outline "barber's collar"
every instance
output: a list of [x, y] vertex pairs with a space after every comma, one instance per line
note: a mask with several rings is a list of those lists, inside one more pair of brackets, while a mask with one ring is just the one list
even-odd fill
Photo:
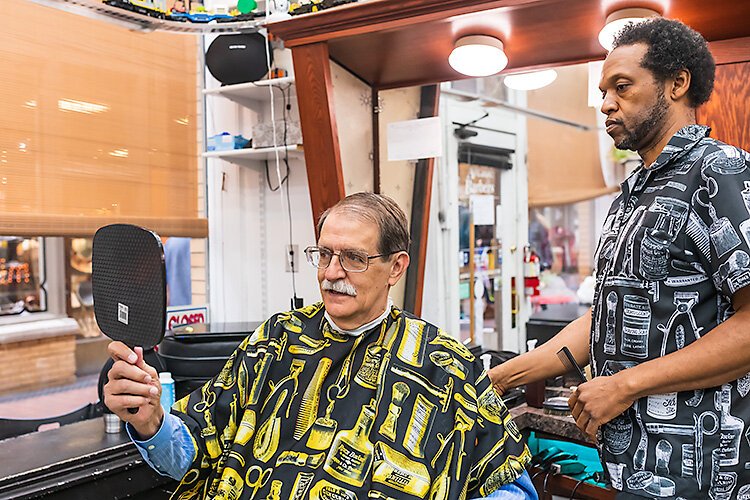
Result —
[[389, 295], [387, 305], [384, 312], [379, 316], [373, 320], [357, 328], [350, 330], [348, 330], [341, 328], [335, 323], [326, 310], [324, 314], [325, 318], [333, 329], [343, 334], [351, 336], [358, 336], [374, 327], [382, 322], [390, 313], [393, 303]]
[[646, 166], [650, 170], [657, 170], [665, 165], [671, 160], [680, 157], [686, 153], [696, 145], [704, 138], [710, 134], [711, 128], [706, 126], [695, 124], [691, 124], [682, 128], [674, 134], [652, 165]]

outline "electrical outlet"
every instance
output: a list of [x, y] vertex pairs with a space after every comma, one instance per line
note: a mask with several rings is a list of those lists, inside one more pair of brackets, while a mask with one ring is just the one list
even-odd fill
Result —
[[285, 245], [285, 268], [286, 272], [292, 272], [292, 266], [295, 272], [299, 272], [299, 252], [298, 245], [294, 244], [295, 245]]

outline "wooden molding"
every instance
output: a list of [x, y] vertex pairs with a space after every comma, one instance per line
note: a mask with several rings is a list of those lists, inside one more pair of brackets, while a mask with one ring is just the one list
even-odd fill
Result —
[[710, 42], [709, 46], [717, 65], [737, 63], [750, 61], [750, 37], [744, 37]]
[[303, 15], [287, 20], [269, 24], [268, 28], [270, 32], [284, 40], [286, 46], [291, 47], [355, 35], [408, 26], [420, 23], [442, 19], [451, 16], [472, 13], [489, 9], [536, 3], [556, 3], [552, 0], [446, 0], [440, 2], [430, 0], [370, 0], [366, 2], [349, 4], [335, 9], [321, 11], [313, 14]]
[[704, 0], [683, 0], [665, 3], [654, 0], [608, 0], [605, 7], [601, 0], [447, 0], [441, 3], [430, 0], [369, 0], [301, 16], [269, 25], [270, 32], [282, 38], [290, 48], [312, 43], [327, 43], [331, 58], [370, 85], [381, 90], [391, 88], [429, 84], [466, 78], [451, 68], [447, 60], [456, 40], [464, 35], [483, 34], [502, 39], [509, 61], [505, 73], [604, 59], [606, 53], [597, 40], [597, 35], [604, 23], [607, 13], [619, 7], [657, 5], [665, 17], [680, 19], [701, 33], [710, 41], [750, 37], [750, 25], [744, 20], [750, 18], [750, 3], [733, 0], [713, 0], [710, 9], [706, 9]]
[[[418, 316], [421, 316], [427, 248], [435, 158], [419, 159], [415, 169], [410, 226], [411, 241], [410, 253], [410, 264], [407, 270], [404, 303], [404, 309]], [[438, 111], [440, 90], [438, 85], [431, 85], [421, 87], [420, 109], [419, 118], [437, 116]]]
[[316, 225], [317, 219], [326, 209], [334, 205], [345, 196], [338, 135], [332, 94], [333, 88], [328, 49], [326, 43], [317, 43], [293, 48], [292, 52], [299, 109], [309, 190], [312, 208], [313, 224]]

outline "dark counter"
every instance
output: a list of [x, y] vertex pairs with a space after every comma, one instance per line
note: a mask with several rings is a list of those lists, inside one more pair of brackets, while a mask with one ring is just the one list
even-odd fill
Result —
[[118, 434], [108, 434], [104, 432], [104, 423], [101, 417], [47, 431], [35, 433], [0, 441], [0, 499], [27, 499], [43, 497], [53, 499], [115, 499], [132, 498], [142, 500], [168, 498], [176, 482], [155, 472], [145, 463], [134, 445], [124, 431]]
[[552, 304], [544, 306], [539, 311], [533, 312], [526, 323], [527, 339], [537, 339], [537, 347], [551, 338], [571, 322], [590, 311], [590, 307], [574, 303], [568, 303], [566, 304]]
[[595, 446], [582, 431], [577, 427], [573, 418], [571, 415], [563, 416], [546, 414], [544, 410], [532, 407], [523, 404], [509, 410], [512, 416], [514, 421], [521, 430], [532, 430], [590, 446]]

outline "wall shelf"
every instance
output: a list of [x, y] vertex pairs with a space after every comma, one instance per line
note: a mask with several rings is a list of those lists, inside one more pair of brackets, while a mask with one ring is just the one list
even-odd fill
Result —
[[265, 26], [265, 18], [260, 18], [250, 21], [230, 22], [220, 23], [216, 22], [206, 23], [196, 23], [175, 21], [156, 18], [119, 8], [106, 5], [100, 1], [92, 0], [31, 0], [32, 2], [90, 18], [101, 20], [124, 27], [131, 30], [145, 32], [160, 31], [187, 34], [232, 33], [241, 32], [255, 32]]
[[294, 77], [282, 77], [284, 78], [269, 79], [252, 82], [231, 85], [227, 85], [215, 88], [202, 90], [203, 94], [207, 96], [220, 96], [241, 104], [245, 104], [249, 101], [253, 102], [262, 101], [269, 101], [270, 96], [269, 87], [279, 87], [283, 89], [294, 84]]
[[201, 154], [205, 158], [210, 159], [214, 158], [240, 164], [246, 164], [249, 162], [254, 162], [267, 160], [274, 161], [276, 157], [276, 151], [279, 151], [279, 158], [282, 159], [287, 151], [291, 159], [303, 159], [303, 153], [302, 145], [288, 145], [286, 146], [280, 146], [276, 148], [271, 147], [263, 148], [251, 148], [208, 152]]

